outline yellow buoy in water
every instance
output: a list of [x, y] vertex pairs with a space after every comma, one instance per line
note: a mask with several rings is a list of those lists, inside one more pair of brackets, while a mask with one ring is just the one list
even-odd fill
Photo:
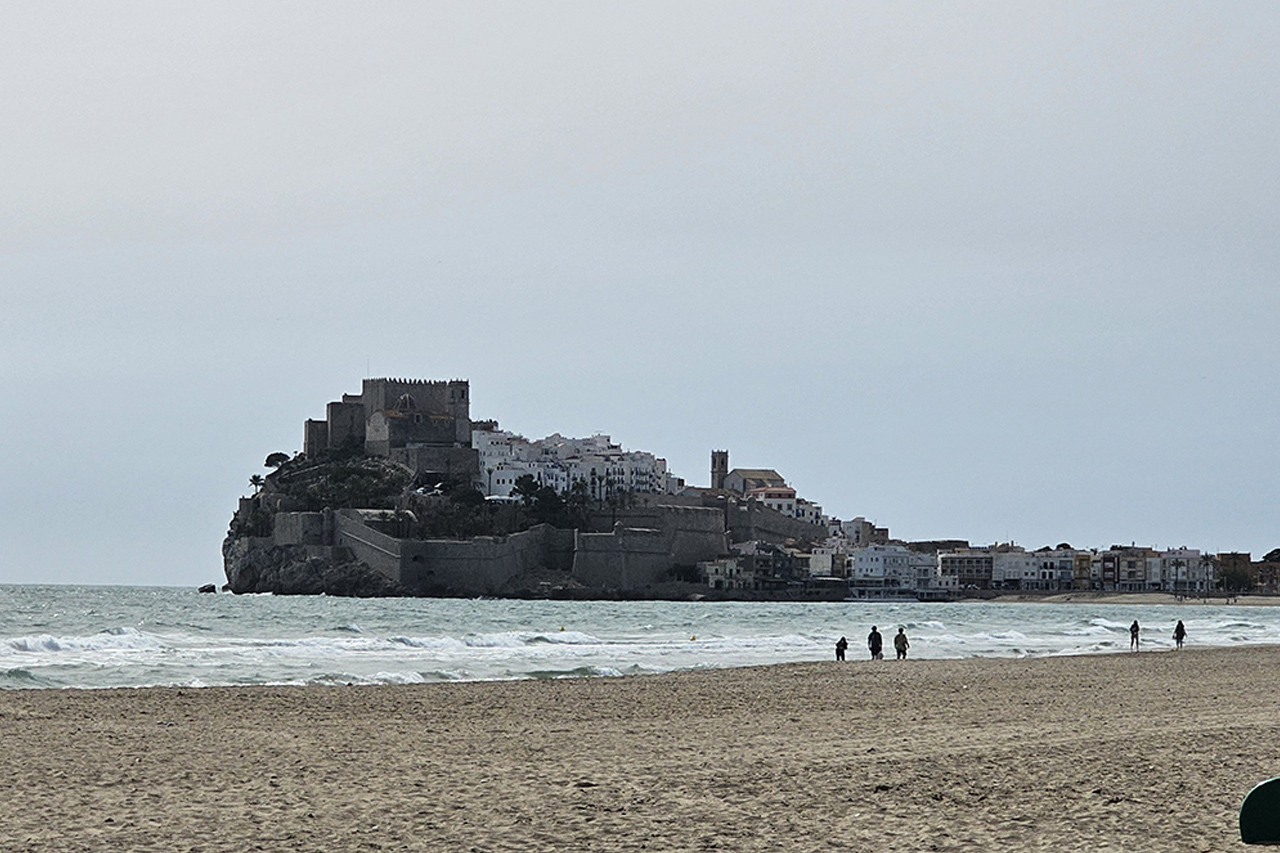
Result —
[[692, 641], [696, 641], [696, 635], [692, 635], [690, 639]]

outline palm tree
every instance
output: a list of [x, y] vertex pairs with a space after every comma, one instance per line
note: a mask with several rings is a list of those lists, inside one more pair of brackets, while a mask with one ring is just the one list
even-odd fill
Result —
[[1206, 592], [1214, 587], [1214, 576], [1215, 561], [1213, 556], [1209, 554], [1203, 554], [1200, 559], [1200, 565], [1203, 575], [1203, 588]]
[[254, 493], [255, 497], [259, 493], [265, 482], [264, 478], [261, 475], [255, 474], [250, 477], [249, 482], [252, 487], [254, 487]]

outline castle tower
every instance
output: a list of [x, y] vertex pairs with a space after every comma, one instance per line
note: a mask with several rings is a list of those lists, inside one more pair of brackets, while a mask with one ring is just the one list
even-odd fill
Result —
[[714, 450], [711, 454], [711, 488], [716, 489], [723, 489], [726, 475], [729, 473], [729, 456], [728, 451], [718, 450]]

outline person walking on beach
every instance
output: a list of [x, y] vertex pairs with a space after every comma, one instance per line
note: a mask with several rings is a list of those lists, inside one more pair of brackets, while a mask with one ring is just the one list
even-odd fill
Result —
[[876, 626], [873, 625], [870, 633], [867, 639], [867, 646], [870, 652], [871, 660], [877, 660], [882, 659], [882, 636], [878, 631]]
[[1186, 630], [1182, 620], [1178, 620], [1173, 633], [1173, 637], [1175, 641], [1177, 649], [1182, 649], [1186, 635]]
[[1139, 651], [1139, 639], [1140, 629], [1138, 621], [1135, 619], [1130, 627], [1131, 645], [1131, 651]]
[[909, 642], [905, 633], [905, 629], [900, 627], [898, 633], [894, 638], [894, 644], [898, 661], [907, 659], [907, 650], [909, 647]]
[[845, 661], [845, 654], [848, 644], [847, 639], [843, 636], [836, 642], [835, 649], [836, 661]]

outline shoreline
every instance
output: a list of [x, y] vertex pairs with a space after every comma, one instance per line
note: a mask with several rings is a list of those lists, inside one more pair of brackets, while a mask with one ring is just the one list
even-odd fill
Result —
[[1280, 769], [1280, 734], [1268, 674], [1280, 666], [1280, 645], [1051, 657], [801, 663], [609, 678], [336, 687], [124, 688], [104, 690], [16, 690], [0, 692], [0, 754], [14, 773], [4, 784], [23, 808], [0, 812], [0, 832], [21, 848], [57, 851], [115, 848], [194, 850], [286, 849], [675, 850], [964, 850], [1228, 849], [1238, 844], [1235, 815], [1248, 788]]
[[1280, 596], [1259, 595], [1217, 596], [1202, 597], [1196, 596], [1179, 596], [1173, 593], [1156, 592], [1129, 593], [1105, 591], [1070, 591], [1066, 592], [1026, 593], [1003, 592], [990, 599], [957, 599], [957, 601], [976, 600], [986, 600], [998, 603], [1093, 604], [1193, 606], [1280, 606]]

